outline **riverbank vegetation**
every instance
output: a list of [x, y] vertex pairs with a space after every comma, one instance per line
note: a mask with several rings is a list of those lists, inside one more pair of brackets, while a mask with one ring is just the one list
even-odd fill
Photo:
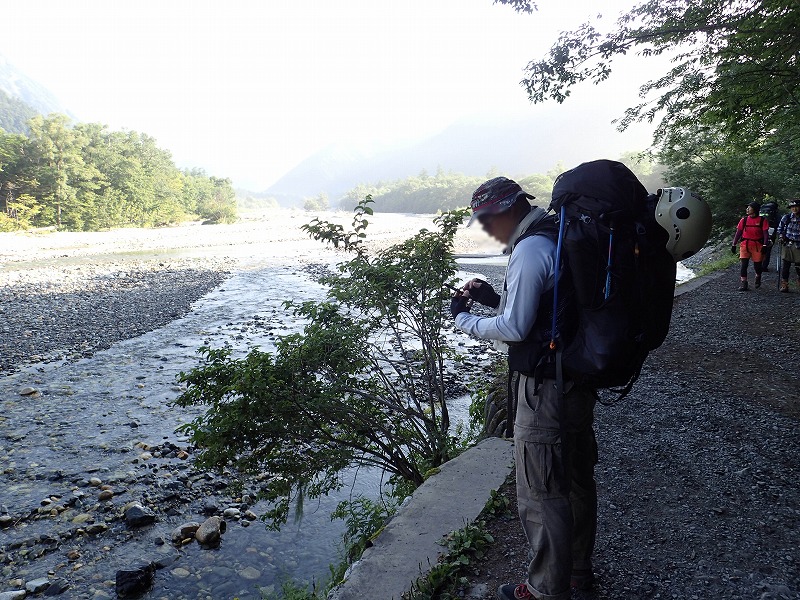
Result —
[[[388, 475], [387, 495], [395, 502], [409, 495], [430, 473], [460, 451], [466, 441], [454, 439], [446, 400], [452, 391], [454, 352], [445, 344], [444, 329], [449, 317], [443, 311], [457, 268], [452, 251], [454, 235], [466, 211], [447, 212], [435, 220], [436, 230], [422, 230], [412, 238], [371, 255], [365, 245], [372, 200], [368, 197], [358, 205], [350, 232], [340, 225], [315, 219], [303, 227], [311, 237], [348, 252], [353, 257], [321, 280], [327, 287], [326, 299], [286, 305], [305, 325], [303, 332], [279, 338], [274, 354], [254, 349], [242, 358], [235, 358], [230, 348], [203, 348], [201, 365], [179, 377], [188, 388], [176, 401], [179, 406], [201, 405], [208, 410], [183, 428], [201, 450], [198, 459], [203, 466], [218, 467], [233, 466], [242, 473], [271, 474], [262, 491], [272, 505], [265, 518], [275, 528], [285, 523], [292, 509], [302, 510], [302, 503], [341, 488], [343, 471], [371, 466]], [[363, 505], [341, 509], [358, 523], [364, 520], [353, 516], [355, 508], [363, 512]]]
[[202, 170], [181, 170], [176, 167], [169, 152], [158, 147], [155, 140], [147, 135], [131, 131], [111, 131], [98, 123], [80, 123], [73, 126], [67, 116], [54, 114], [47, 117], [35, 116], [27, 122], [27, 134], [11, 134], [0, 129], [0, 232], [36, 227], [54, 227], [59, 230], [88, 231], [127, 226], [150, 227], [167, 225], [190, 219], [200, 219], [213, 223], [234, 221], [236, 217], [236, 199], [230, 180], [206, 175]]

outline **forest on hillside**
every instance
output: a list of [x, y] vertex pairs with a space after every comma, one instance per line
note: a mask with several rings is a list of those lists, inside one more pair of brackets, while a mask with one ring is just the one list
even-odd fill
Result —
[[[201, 219], [208, 222], [230, 222], [236, 218], [236, 198], [230, 179], [206, 176], [202, 169], [181, 170], [176, 167], [169, 152], [158, 147], [153, 137], [133, 131], [110, 131], [103, 125], [95, 123], [78, 123], [73, 126], [65, 115], [53, 114], [46, 117], [36, 115], [26, 122], [27, 133], [9, 133], [0, 128], [0, 232], [35, 227], [54, 227], [60, 230], [95, 230], [126, 226], [149, 227], [167, 225], [190, 219]], [[8, 102], [10, 108], [20, 108]]]
[[[474, 190], [489, 178], [510, 175], [493, 170], [482, 176], [471, 176], [460, 173], [446, 172], [440, 168], [433, 176], [424, 171], [416, 176], [385, 182], [358, 185], [346, 193], [339, 203], [340, 208], [351, 210], [367, 195], [372, 195], [374, 211], [386, 212], [435, 213], [468, 206]], [[630, 152], [618, 158], [632, 170], [650, 192], [666, 185], [663, 179], [664, 166], [656, 163], [653, 158], [643, 153]], [[559, 174], [576, 165], [565, 167], [561, 162], [546, 172], [514, 177], [521, 187], [536, 198], [535, 204], [546, 206], [550, 203], [552, 190], [555, 179]]]

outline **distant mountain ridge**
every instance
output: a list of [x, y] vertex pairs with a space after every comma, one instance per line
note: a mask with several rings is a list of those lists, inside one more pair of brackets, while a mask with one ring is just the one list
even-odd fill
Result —
[[17, 98], [41, 114], [45, 115], [55, 112], [66, 114], [73, 117], [59, 101], [54, 94], [42, 85], [29, 77], [7, 60], [4, 56], [0, 53], [0, 90], [6, 92], [9, 96]]
[[644, 137], [638, 147], [630, 147], [630, 137], [612, 137], [614, 130], [607, 117], [598, 117], [589, 109], [580, 118], [564, 121], [555, 107], [538, 107], [529, 114], [513, 116], [479, 116], [461, 119], [428, 139], [391, 150], [370, 153], [342, 145], [331, 146], [306, 159], [262, 193], [279, 199], [285, 205], [295, 205], [303, 199], [326, 193], [333, 203], [358, 184], [371, 184], [409, 177], [424, 171], [433, 173], [440, 169], [472, 176], [486, 175], [490, 170], [512, 177], [517, 177], [546, 172], [560, 162], [569, 167], [585, 161], [600, 158], [615, 158], [627, 151], [641, 149], [650, 143]]

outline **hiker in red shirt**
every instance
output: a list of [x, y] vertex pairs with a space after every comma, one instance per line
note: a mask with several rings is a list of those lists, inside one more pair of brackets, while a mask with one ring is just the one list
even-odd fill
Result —
[[746, 208], [746, 216], [738, 223], [732, 246], [732, 253], [736, 253], [738, 243], [739, 246], [739, 254], [741, 266], [740, 271], [741, 284], [738, 291], [748, 291], [748, 279], [747, 275], [749, 260], [752, 259], [755, 272], [755, 288], [759, 288], [761, 283], [763, 248], [770, 243], [769, 236], [769, 223], [767, 219], [759, 215], [761, 205], [757, 202], [750, 202]]

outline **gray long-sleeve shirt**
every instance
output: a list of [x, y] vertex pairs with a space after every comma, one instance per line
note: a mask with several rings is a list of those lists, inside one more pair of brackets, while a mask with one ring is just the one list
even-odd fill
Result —
[[510, 246], [513, 250], [509, 259], [505, 279], [506, 283], [496, 317], [480, 317], [464, 312], [456, 316], [455, 323], [462, 331], [479, 338], [507, 342], [521, 342], [526, 338], [536, 319], [541, 295], [552, 288], [554, 284], [554, 271], [556, 259], [556, 244], [546, 236], [536, 235], [525, 238], [514, 245], [530, 223], [534, 212], [522, 221], [514, 233]]

